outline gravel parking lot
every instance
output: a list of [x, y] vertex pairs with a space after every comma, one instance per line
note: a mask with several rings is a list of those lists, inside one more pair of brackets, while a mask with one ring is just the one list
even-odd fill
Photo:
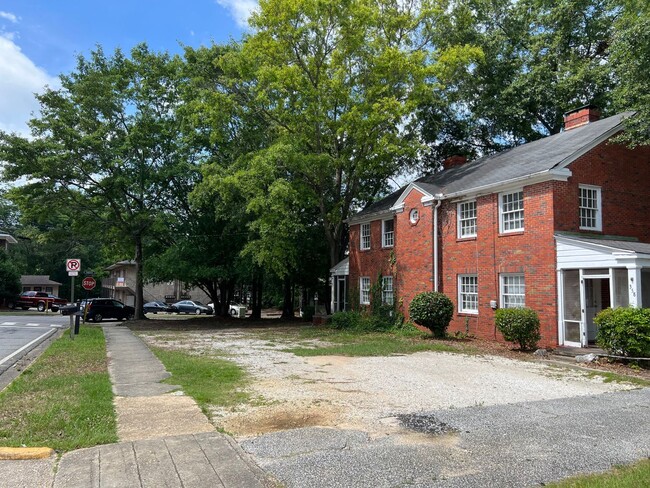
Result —
[[[242, 330], [185, 332], [172, 337], [168, 334], [148, 334], [143, 337], [152, 344], [223, 356], [243, 366], [252, 376], [251, 392], [260, 400], [253, 405], [243, 405], [233, 411], [216, 409], [213, 413], [215, 424], [241, 439], [270, 432], [294, 428], [318, 426], [360, 430], [376, 436], [405, 431], [399, 416], [421, 411], [497, 405], [591, 395], [633, 388], [630, 384], [604, 383], [602, 378], [582, 371], [559, 368], [536, 362], [525, 362], [500, 357], [430, 352], [384, 357], [354, 357], [332, 356], [300, 357], [283, 350], [296, 345], [297, 339], [284, 335], [270, 339]], [[301, 345], [308, 345], [310, 341], [300, 340]]]
[[193, 353], [216, 355], [239, 363], [250, 373], [254, 402], [231, 409], [213, 409], [213, 424], [230, 432], [261, 467], [278, 480], [278, 486], [301, 488], [348, 487], [469, 487], [538, 486], [576, 474], [604, 471], [616, 465], [650, 457], [650, 389], [608, 381], [587, 371], [563, 368], [541, 362], [516, 360], [497, 356], [428, 352], [383, 357], [299, 356], [283, 351], [290, 347], [316, 345], [319, 341], [300, 339], [297, 335], [240, 329], [177, 332], [140, 332], [147, 343], [161, 347], [185, 349]]

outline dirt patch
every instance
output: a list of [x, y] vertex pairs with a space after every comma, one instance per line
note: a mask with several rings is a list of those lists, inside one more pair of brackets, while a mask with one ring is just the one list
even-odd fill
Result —
[[[433, 421], [425, 413], [441, 409], [495, 405], [597, 394], [634, 387], [626, 384], [607, 383], [582, 371], [561, 369], [533, 361], [524, 361], [498, 356], [424, 352], [408, 355], [380, 357], [352, 357], [330, 356], [300, 357], [285, 351], [299, 342], [304, 348], [306, 341], [290, 334], [282, 334], [271, 337], [267, 334], [259, 335], [255, 330], [227, 329], [218, 331], [196, 330], [179, 333], [141, 333], [145, 341], [156, 346], [217, 355], [236, 362], [248, 371], [252, 379], [250, 387], [255, 402], [229, 409], [214, 408], [211, 413], [215, 425], [241, 438], [287, 429], [320, 426], [363, 430], [373, 436], [392, 435], [419, 432]], [[400, 418], [412, 419], [417, 425], [409, 427]]]

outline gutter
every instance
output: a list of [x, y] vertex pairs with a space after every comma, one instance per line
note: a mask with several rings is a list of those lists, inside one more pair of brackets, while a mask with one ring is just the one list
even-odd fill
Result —
[[438, 290], [438, 276], [439, 272], [438, 267], [438, 252], [439, 254], [438, 246], [438, 210], [441, 205], [443, 196], [442, 194], [436, 194], [435, 197], [437, 201], [436, 205], [434, 207], [434, 234], [433, 238], [434, 242], [433, 256], [434, 260], [434, 291], [437, 292]]

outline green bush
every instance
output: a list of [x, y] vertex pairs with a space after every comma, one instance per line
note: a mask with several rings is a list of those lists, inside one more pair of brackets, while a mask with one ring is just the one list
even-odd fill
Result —
[[453, 316], [454, 308], [452, 301], [446, 295], [436, 292], [425, 292], [419, 294], [414, 297], [409, 306], [409, 316], [415, 323], [431, 330], [434, 337], [441, 338], [445, 337], [447, 328]]
[[633, 357], [650, 357], [650, 309], [628, 308], [621, 307], [614, 309], [608, 308], [598, 313], [594, 320], [599, 327], [597, 338], [597, 344], [612, 354]]
[[388, 315], [374, 315], [351, 311], [353, 312], [338, 312], [332, 315], [329, 323], [332, 328], [343, 330], [349, 330], [362, 332], [383, 331], [391, 330], [395, 323], [395, 318]]
[[538, 316], [534, 310], [527, 308], [508, 308], [495, 310], [495, 320], [497, 328], [501, 333], [506, 341], [518, 343], [521, 350], [529, 350], [535, 348], [540, 338], [540, 324]]
[[307, 305], [302, 308], [302, 318], [304, 321], [311, 322], [315, 313], [315, 307], [312, 305]]
[[335, 329], [346, 330], [354, 330], [358, 329], [361, 321], [361, 314], [358, 312], [338, 312], [333, 314], [330, 320], [330, 326]]

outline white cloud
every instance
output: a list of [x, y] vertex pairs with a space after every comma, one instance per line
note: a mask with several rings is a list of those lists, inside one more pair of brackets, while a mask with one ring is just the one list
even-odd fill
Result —
[[230, 11], [231, 14], [239, 25], [243, 27], [248, 27], [248, 20], [252, 12], [258, 8], [258, 4], [257, 0], [216, 0], [217, 4], [218, 4]]
[[15, 15], [11, 13], [3, 11], [0, 11], [0, 18], [4, 18], [4, 19], [8, 20], [13, 23], [17, 23], [18, 21], [18, 17]]
[[31, 117], [32, 112], [36, 112], [40, 108], [33, 94], [42, 92], [45, 86], [58, 86], [58, 78], [52, 77], [32, 62], [10, 38], [0, 35], [0, 95], [0, 130], [11, 132], [16, 132], [24, 136], [28, 135], [28, 129], [26, 123]]

